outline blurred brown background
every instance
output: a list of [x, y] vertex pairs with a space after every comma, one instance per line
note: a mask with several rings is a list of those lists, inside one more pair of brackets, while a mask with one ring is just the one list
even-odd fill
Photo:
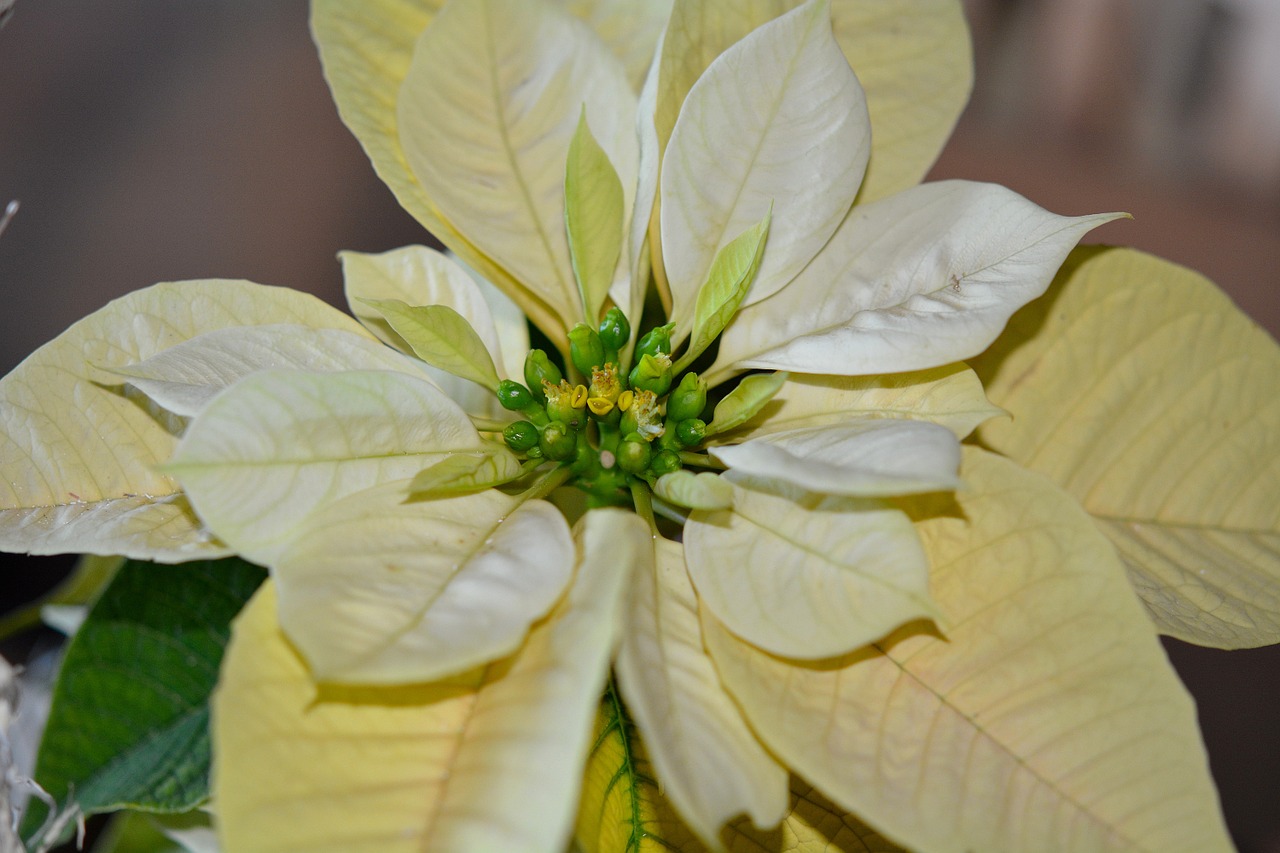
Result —
[[[306, 290], [341, 305], [338, 249], [382, 250], [424, 239], [419, 228], [393, 201], [335, 115], [309, 38], [304, 0], [110, 3], [78, 0], [17, 0], [12, 19], [0, 32], [0, 202], [21, 199], [22, 207], [0, 242], [0, 370], [6, 372], [30, 351], [114, 296], [158, 281], [208, 277], [239, 277]], [[976, 96], [932, 176], [999, 181], [1063, 215], [1126, 209], [1136, 219], [1100, 228], [1093, 239], [1136, 246], [1207, 272], [1274, 335], [1280, 330], [1280, 0], [966, 0], [974, 27], [978, 77]], [[1212, 652], [1170, 642], [1170, 654], [1196, 697], [1228, 821], [1242, 851], [1280, 851], [1280, 651]], [[15, 560], [0, 581], [0, 600], [32, 595], [65, 560]]]

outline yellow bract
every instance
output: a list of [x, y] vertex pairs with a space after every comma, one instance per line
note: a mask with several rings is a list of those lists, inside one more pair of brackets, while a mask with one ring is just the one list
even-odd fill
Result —
[[1110, 546], [1072, 499], [1042, 477], [982, 450], [972, 449], [961, 472], [971, 489], [945, 497], [909, 501], [931, 562], [930, 588], [947, 621], [946, 641], [917, 623], [868, 648], [826, 661], [792, 661], [769, 656], [735, 638], [704, 610], [704, 637], [726, 685], [763, 741], [797, 773], [901, 843], [929, 851], [1000, 850], [1158, 850], [1213, 851], [1230, 849], [1197, 730], [1193, 705], [1177, 680]]
[[621, 594], [628, 572], [604, 557], [605, 546], [630, 537], [620, 513], [604, 512], [585, 525], [575, 586], [513, 656], [443, 681], [395, 687], [370, 688], [317, 686], [277, 625], [274, 588], [268, 583], [238, 617], [214, 701], [215, 776], [213, 783], [223, 849], [239, 851], [377, 851], [470, 850], [541, 851], [562, 849], [570, 835], [590, 729], [620, 622]]
[[1199, 274], [1130, 249], [1077, 249], [1046, 297], [1015, 316], [1006, 335], [975, 364], [995, 402], [1010, 410], [1014, 419], [992, 421], [979, 434], [990, 446], [1053, 479], [1081, 502], [1117, 547], [1161, 631], [1192, 642], [1227, 648], [1256, 646], [1280, 641], [1280, 347]]

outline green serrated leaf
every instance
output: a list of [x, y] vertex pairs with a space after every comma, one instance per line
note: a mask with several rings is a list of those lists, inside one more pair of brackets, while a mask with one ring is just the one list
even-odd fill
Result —
[[720, 401], [715, 407], [712, 422], [706, 427], [706, 437], [731, 430], [743, 424], [759, 413], [780, 390], [789, 378], [789, 373], [781, 371], [776, 373], [754, 375], [744, 378], [735, 389]]
[[431, 365], [495, 390], [499, 380], [492, 357], [482, 339], [462, 315], [445, 305], [413, 306], [396, 299], [381, 300], [360, 300], [381, 312], [392, 327], [409, 345], [417, 356]]
[[755, 225], [741, 233], [717, 253], [709, 271], [707, 280], [699, 291], [696, 302], [692, 335], [688, 349], [674, 367], [677, 374], [695, 360], [722, 332], [737, 311], [751, 286], [762, 259], [770, 227], [772, 212], [771, 205], [769, 212]]
[[568, 152], [565, 179], [565, 221], [572, 265], [581, 295], [587, 324], [593, 326], [599, 322], [601, 309], [608, 294], [621, 250], [624, 218], [624, 196], [622, 184], [609, 158], [590, 131], [584, 108]]
[[522, 467], [517, 457], [505, 448], [496, 447], [483, 451], [453, 454], [417, 474], [410, 483], [409, 490], [412, 496], [473, 491], [509, 482], [520, 475]]
[[[132, 560], [120, 568], [69, 645], [58, 680], [35, 774], [37, 781], [61, 803], [76, 802], [86, 815], [125, 807], [157, 812], [187, 812], [207, 798], [210, 753], [208, 696], [215, 686], [232, 619], [266, 576], [261, 569], [237, 558], [165, 567]], [[30, 829], [36, 825], [34, 812], [29, 818]]]

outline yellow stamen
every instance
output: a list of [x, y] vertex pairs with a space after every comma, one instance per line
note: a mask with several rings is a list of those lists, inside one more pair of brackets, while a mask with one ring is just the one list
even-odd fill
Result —
[[614, 403], [606, 398], [600, 397], [590, 397], [587, 401], [587, 406], [591, 412], [598, 416], [602, 417], [608, 414], [614, 407]]
[[588, 397], [588, 388], [584, 385], [577, 385], [573, 390], [571, 401], [572, 408], [585, 408]]
[[618, 411], [625, 412], [630, 408], [633, 402], [634, 394], [631, 390], [626, 390], [621, 393], [617, 402]]

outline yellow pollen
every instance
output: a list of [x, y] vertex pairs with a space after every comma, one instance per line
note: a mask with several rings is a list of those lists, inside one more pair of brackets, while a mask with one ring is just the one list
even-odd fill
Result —
[[614, 403], [606, 398], [600, 397], [590, 397], [587, 401], [587, 406], [591, 412], [598, 416], [603, 416], [608, 414], [614, 407]]
[[622, 392], [618, 399], [617, 404], [619, 411], [626, 412], [631, 406], [634, 398], [634, 394], [630, 389]]
[[571, 401], [572, 408], [582, 408], [586, 406], [588, 397], [588, 388], [584, 385], [577, 385], [573, 390]]

